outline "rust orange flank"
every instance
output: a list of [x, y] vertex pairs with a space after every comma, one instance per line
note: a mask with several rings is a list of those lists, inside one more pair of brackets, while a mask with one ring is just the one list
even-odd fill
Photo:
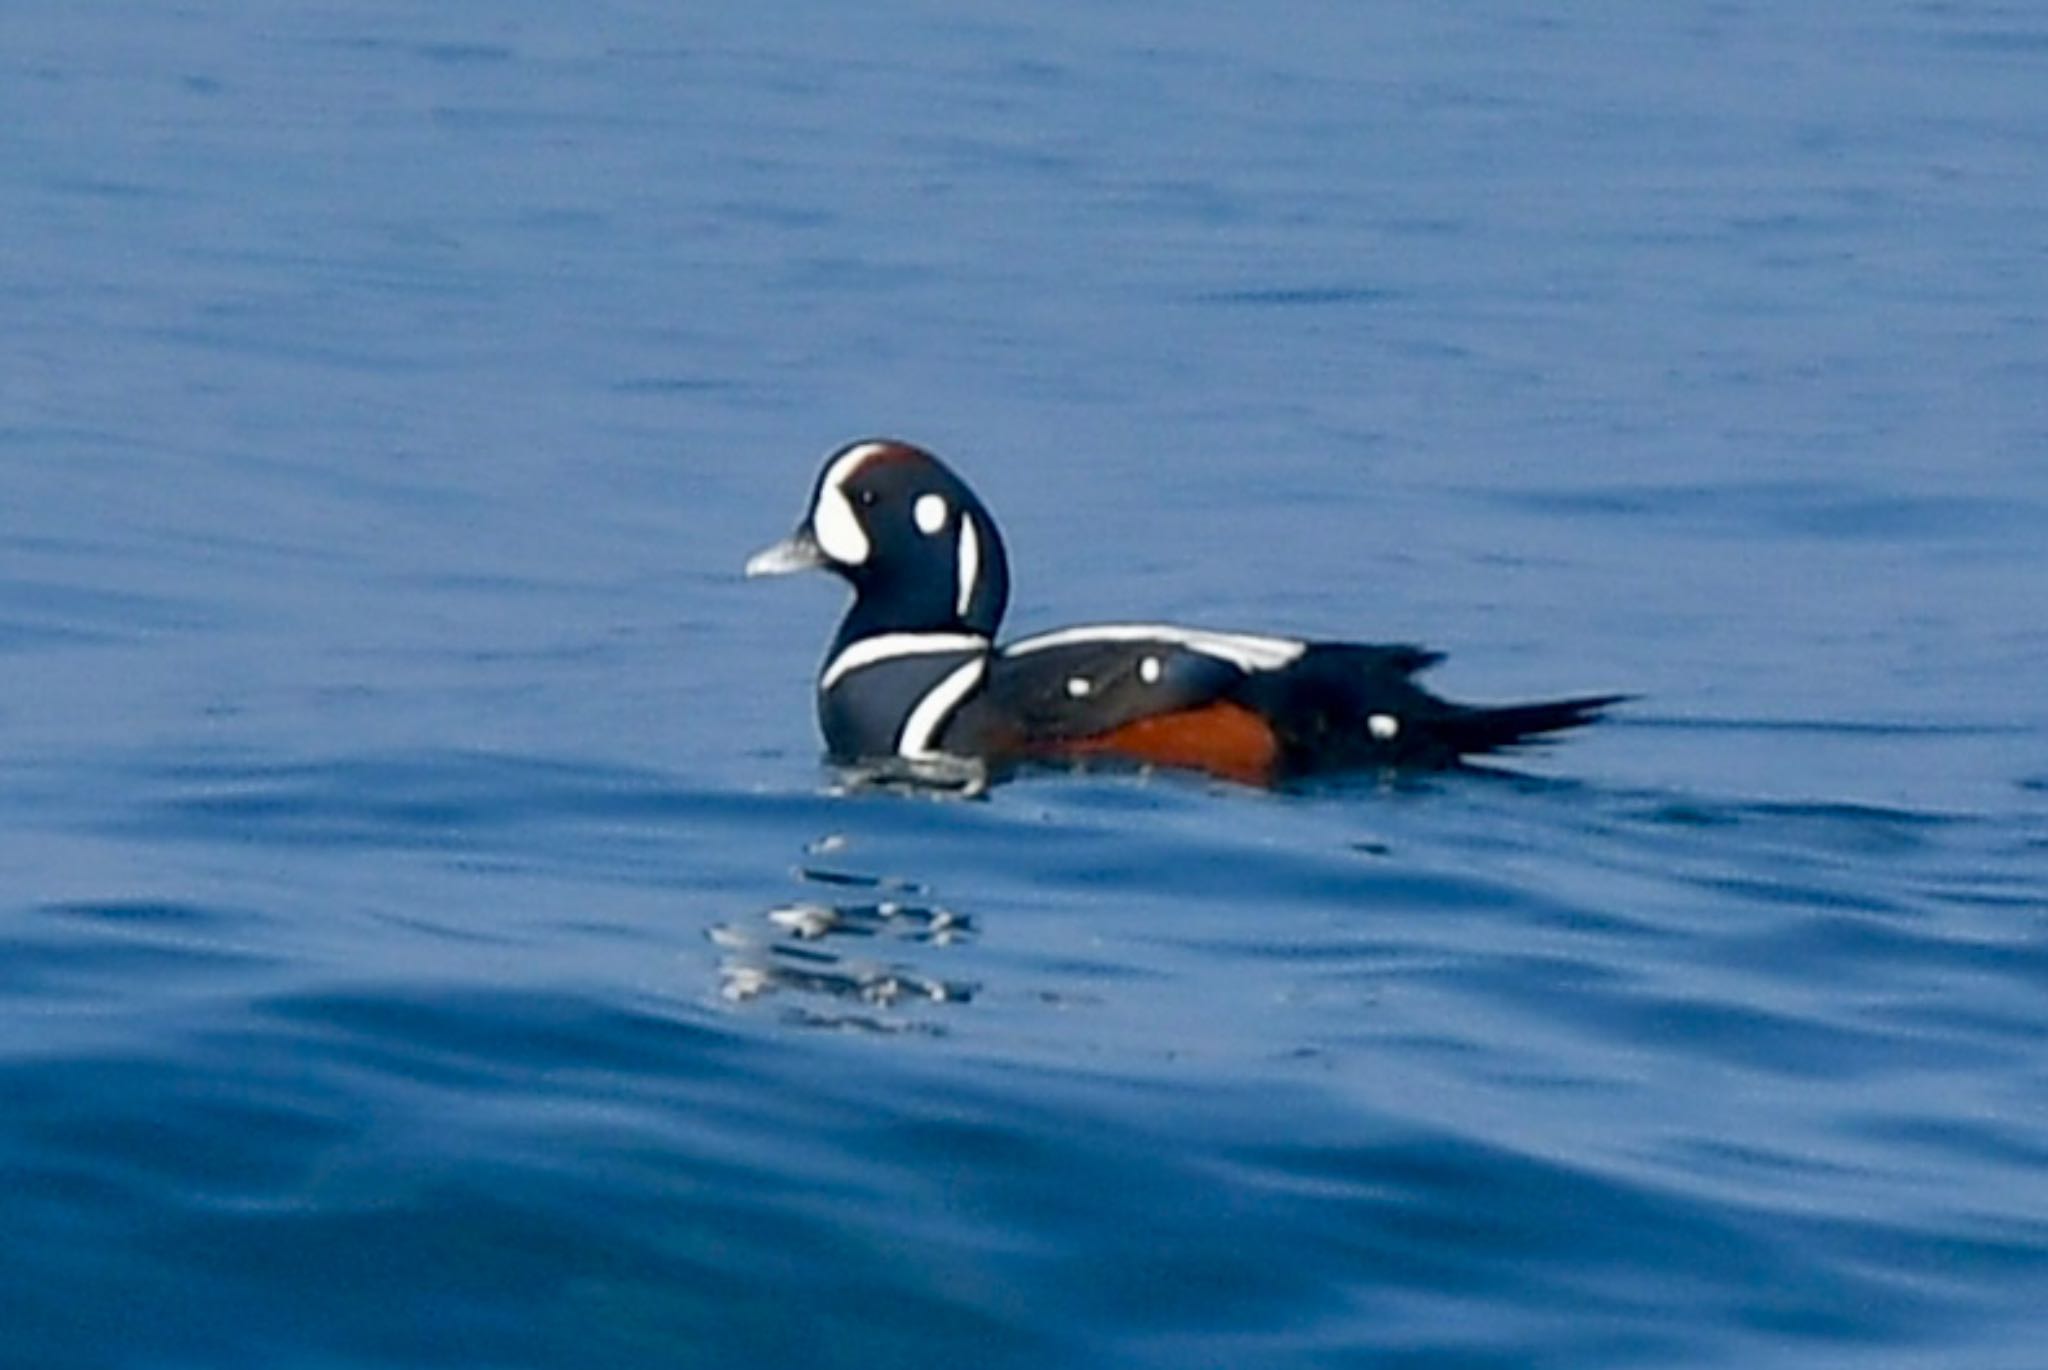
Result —
[[1239, 705], [1224, 701], [1195, 709], [1145, 718], [1104, 733], [1061, 743], [1056, 750], [1063, 756], [1106, 755], [1163, 766], [1201, 770], [1242, 783], [1265, 784], [1273, 780], [1280, 749], [1272, 729], [1259, 715]]

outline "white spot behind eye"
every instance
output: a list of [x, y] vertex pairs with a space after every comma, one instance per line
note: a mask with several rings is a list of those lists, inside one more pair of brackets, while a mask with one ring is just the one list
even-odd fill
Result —
[[1161, 677], [1163, 668], [1160, 659], [1155, 656], [1147, 656], [1141, 659], [1139, 666], [1139, 676], [1144, 683], [1150, 684], [1157, 683]]
[[1400, 722], [1394, 715], [1383, 713], [1377, 713], [1370, 716], [1367, 721], [1368, 731], [1375, 740], [1388, 741], [1394, 738], [1400, 730]]
[[1086, 677], [1070, 677], [1065, 683], [1066, 693], [1073, 698], [1084, 698], [1092, 692], [1092, 683]]
[[949, 514], [949, 507], [944, 497], [934, 493], [927, 493], [918, 498], [913, 507], [914, 520], [920, 531], [927, 535], [935, 535], [944, 528]]

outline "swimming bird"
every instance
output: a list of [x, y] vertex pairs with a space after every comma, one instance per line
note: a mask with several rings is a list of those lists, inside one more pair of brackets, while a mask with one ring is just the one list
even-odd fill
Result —
[[747, 561], [748, 577], [824, 568], [850, 583], [854, 597], [825, 657], [817, 682], [817, 718], [834, 761], [965, 762], [1003, 772], [1025, 763], [1076, 763], [1098, 758], [1201, 772], [1245, 784], [1268, 785], [1324, 773], [1391, 768], [1445, 768], [1591, 722], [1626, 695], [1604, 694], [1500, 706], [1461, 705], [1429, 693], [1414, 678], [1442, 655], [1413, 645], [1317, 641], [1149, 623], [1104, 623], [1058, 629], [997, 644], [1009, 594], [1009, 567], [996, 522], [966, 482], [932, 453], [902, 440], [870, 438], [844, 446], [826, 458], [797, 531]]

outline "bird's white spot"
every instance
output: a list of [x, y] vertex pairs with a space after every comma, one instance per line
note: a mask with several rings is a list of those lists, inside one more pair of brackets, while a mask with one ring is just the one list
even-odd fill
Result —
[[1021, 640], [1004, 649], [1007, 655], [1022, 655], [1063, 646], [1099, 642], [1155, 642], [1175, 645], [1226, 661], [1245, 671], [1277, 670], [1293, 663], [1307, 650], [1307, 644], [1298, 640], [1261, 636], [1213, 632], [1159, 624], [1102, 624], [1059, 630]]
[[1163, 669], [1160, 659], [1156, 656], [1148, 656], [1142, 657], [1138, 668], [1140, 679], [1147, 684], [1154, 684], [1160, 680]]
[[1368, 731], [1373, 739], [1384, 742], [1392, 740], [1400, 731], [1400, 721], [1393, 714], [1377, 713], [1370, 716], [1367, 721]]
[[960, 522], [957, 561], [956, 614], [963, 619], [968, 613], [978, 585], [980, 570], [980, 545], [974, 517], [963, 512]]
[[933, 743], [956, 709], [982, 681], [987, 669], [987, 655], [978, 655], [945, 677], [922, 697], [905, 722], [897, 746], [898, 755], [911, 760], [929, 759], [940, 755]]
[[929, 536], [937, 534], [945, 527], [950, 510], [946, 499], [937, 493], [926, 493], [917, 499], [913, 507], [913, 515], [916, 525], [921, 532]]
[[1065, 683], [1065, 690], [1070, 697], [1078, 699], [1087, 697], [1092, 691], [1092, 682], [1084, 677], [1075, 676], [1068, 679]]

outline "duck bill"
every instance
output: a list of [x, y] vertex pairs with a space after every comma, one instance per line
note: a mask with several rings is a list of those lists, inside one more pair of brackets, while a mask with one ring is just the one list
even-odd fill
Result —
[[805, 570], [825, 568], [830, 564], [807, 524], [787, 538], [757, 552], [745, 562], [744, 573], [747, 578], [786, 575]]

